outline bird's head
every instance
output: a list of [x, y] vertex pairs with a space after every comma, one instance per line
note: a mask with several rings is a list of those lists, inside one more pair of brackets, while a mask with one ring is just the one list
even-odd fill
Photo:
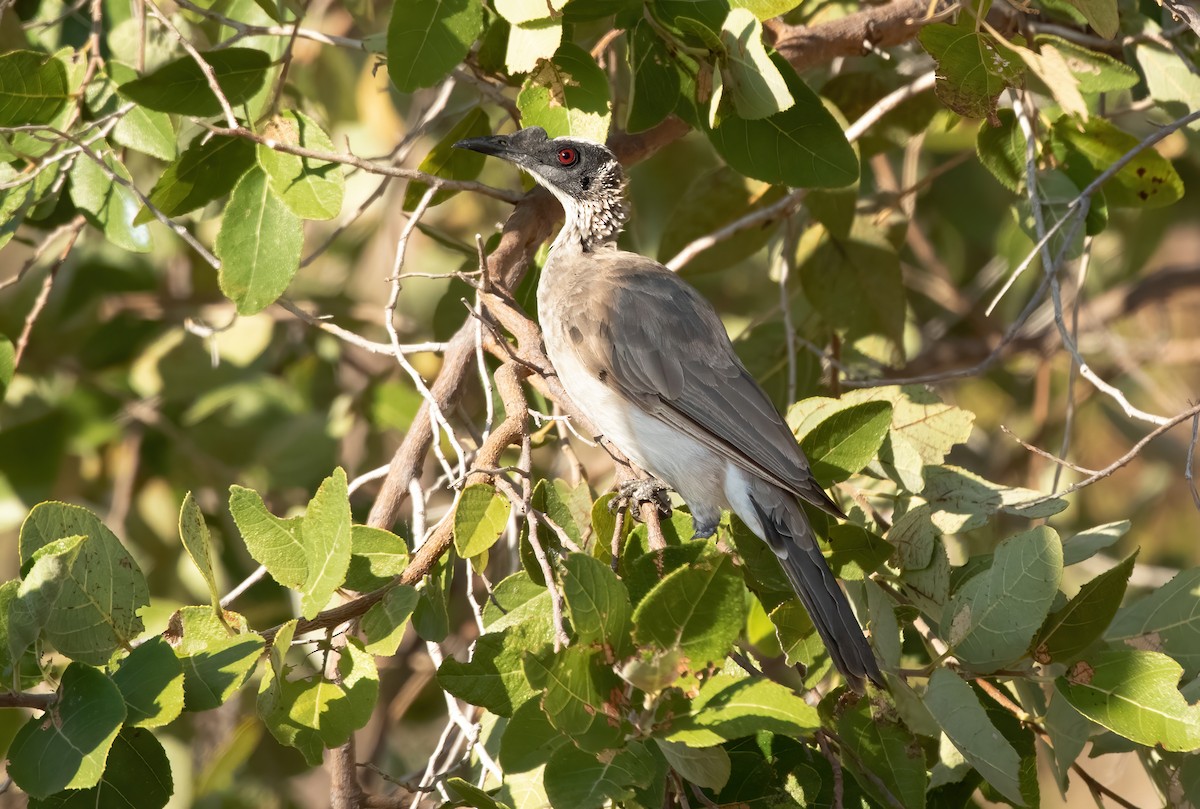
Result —
[[612, 241], [620, 231], [626, 217], [624, 194], [625, 176], [614, 154], [605, 145], [586, 139], [570, 137], [549, 138], [542, 127], [530, 127], [511, 134], [473, 138], [459, 141], [454, 146], [502, 158], [517, 165], [557, 197], [562, 204], [567, 217], [566, 230], [577, 231], [585, 248]]

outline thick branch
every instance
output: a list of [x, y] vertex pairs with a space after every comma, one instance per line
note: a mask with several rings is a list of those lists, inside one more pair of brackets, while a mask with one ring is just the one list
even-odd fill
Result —
[[826, 64], [838, 57], [862, 56], [874, 49], [895, 46], [913, 39], [923, 25], [937, 20], [948, 11], [952, 4], [943, 1], [931, 3], [927, 0], [900, 0], [883, 6], [867, 9], [830, 22], [815, 26], [799, 26], [777, 25], [770, 29], [775, 37], [774, 48], [799, 71]]

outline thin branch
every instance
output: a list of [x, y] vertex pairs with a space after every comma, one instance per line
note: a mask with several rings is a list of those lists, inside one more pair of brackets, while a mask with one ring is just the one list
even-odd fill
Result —
[[22, 708], [46, 711], [58, 701], [58, 693], [0, 693], [0, 708]]
[[56, 260], [49, 269], [37, 296], [34, 301], [25, 319], [22, 330], [15, 344], [12, 366], [13, 371], [18, 367], [28, 346], [33, 327], [44, 310], [47, 303], [58, 271], [69, 255], [83, 227], [83, 222], [78, 222], [69, 233], [67, 243], [60, 252]]
[[1053, 462], [1058, 465], [1086, 475], [1092, 475], [1096, 474], [1096, 470], [1089, 469], [1070, 462], [1047, 451], [1028, 443], [1015, 434], [1010, 428], [1003, 424], [999, 426], [1003, 432], [1011, 437], [1024, 448], [1030, 452]]
[[1187, 480], [1196, 508], [1200, 511], [1200, 491], [1197, 490], [1197, 486], [1194, 474], [1194, 458], [1198, 437], [1200, 437], [1200, 414], [1193, 416], [1192, 434], [1188, 449], [1185, 470], [1185, 479]]
[[213, 68], [170, 20], [167, 16], [160, 11], [153, 0], [145, 0], [147, 11], [169, 31], [196, 63], [217, 100], [221, 108], [229, 128], [234, 129], [239, 126], [229, 101], [217, 80]]

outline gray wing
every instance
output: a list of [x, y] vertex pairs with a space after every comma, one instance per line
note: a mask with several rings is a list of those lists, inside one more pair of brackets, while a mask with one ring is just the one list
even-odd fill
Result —
[[836, 516], [844, 516], [812, 477], [806, 457], [770, 399], [738, 359], [724, 327], [710, 303], [686, 282], [653, 260], [632, 253], [609, 251], [587, 254], [588, 271], [577, 276], [581, 282], [564, 311], [568, 323], [585, 323], [595, 338], [576, 345], [592, 368], [608, 371], [607, 380], [618, 392], [665, 422], [688, 433], [741, 468], [770, 481]]

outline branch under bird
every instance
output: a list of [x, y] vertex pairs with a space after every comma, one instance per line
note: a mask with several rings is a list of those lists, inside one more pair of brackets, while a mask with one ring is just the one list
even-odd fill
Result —
[[454, 146], [501, 158], [517, 165], [553, 194], [563, 206], [566, 220], [548, 255], [536, 293], [548, 358], [574, 403], [612, 443], [637, 464], [679, 493], [691, 510], [698, 537], [713, 535], [723, 509], [730, 509], [773, 550], [792, 585], [810, 615], [835, 664], [851, 686], [861, 692], [866, 678], [883, 687], [883, 676], [847, 598], [822, 555], [799, 498], [838, 518], [845, 516], [813, 478], [805, 455], [767, 395], [742, 365], [714, 308], [692, 287], [657, 261], [619, 249], [615, 242], [629, 215], [624, 196], [625, 174], [612, 152], [602, 144], [579, 138], [549, 138], [544, 130], [534, 126], [511, 134], [461, 140]]

